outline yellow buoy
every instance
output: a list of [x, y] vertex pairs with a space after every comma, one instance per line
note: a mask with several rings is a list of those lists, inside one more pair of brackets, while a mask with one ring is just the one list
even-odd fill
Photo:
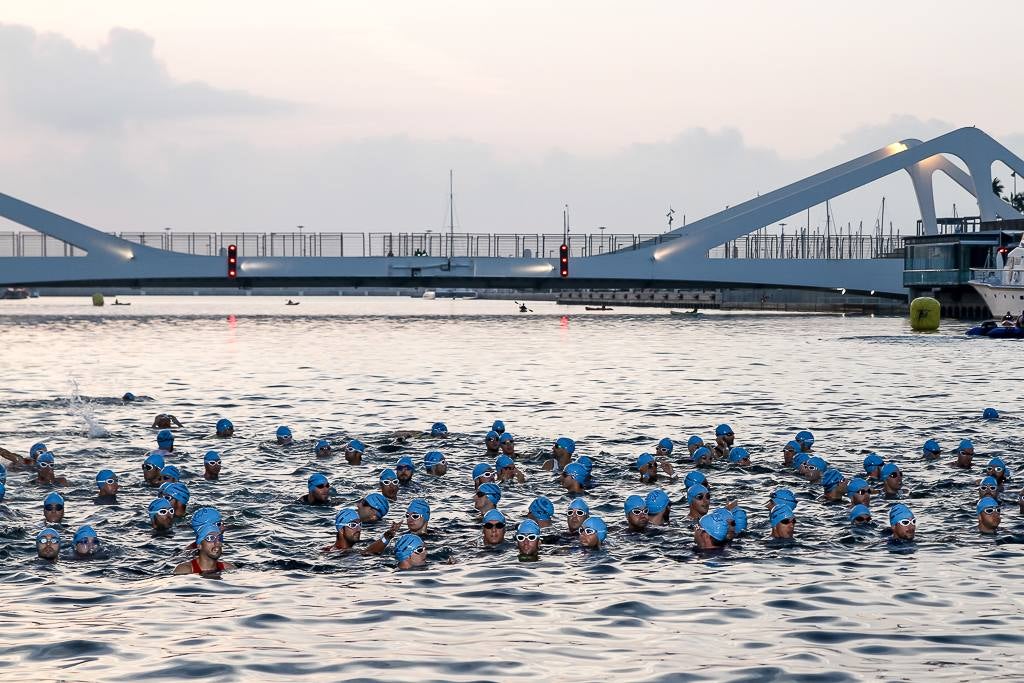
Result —
[[94, 306], [104, 306], [104, 296], [100, 293], [94, 293], [92, 296], [92, 302]]
[[933, 331], [937, 330], [939, 326], [941, 305], [939, 301], [931, 297], [918, 297], [913, 300], [910, 305], [910, 321], [912, 329], [916, 331]]

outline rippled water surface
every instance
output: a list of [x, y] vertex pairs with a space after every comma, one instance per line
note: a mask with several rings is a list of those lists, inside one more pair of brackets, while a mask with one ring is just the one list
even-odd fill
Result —
[[[100, 531], [104, 559], [41, 564], [33, 549], [45, 490], [12, 470], [0, 512], [0, 678], [76, 680], [261, 679], [500, 680], [526, 676], [547, 680], [954, 680], [1024, 676], [1022, 516], [1009, 489], [1001, 534], [982, 538], [975, 527], [976, 482], [987, 455], [1001, 454], [1013, 470], [1024, 466], [1015, 374], [1019, 342], [964, 338], [964, 326], [948, 322], [937, 334], [914, 334], [900, 318], [718, 314], [689, 318], [635, 308], [595, 314], [542, 302], [520, 316], [511, 302], [306, 298], [296, 308], [270, 297], [134, 297], [130, 307], [95, 309], [84, 299], [0, 300], [0, 445], [21, 454], [35, 441], [46, 441], [68, 481], [65, 537], [87, 522]], [[481, 436], [500, 417], [515, 436], [526, 484], [506, 486], [500, 508], [516, 523], [537, 494], [553, 499], [560, 532], [569, 498], [540, 464], [555, 437], [568, 435], [595, 461], [596, 484], [585, 499], [612, 527], [604, 550], [586, 553], [570, 542], [543, 547], [540, 562], [521, 563], [513, 549], [482, 549], [472, 507], [471, 468], [485, 458]], [[682, 508], [670, 528], [644, 536], [624, 532], [622, 502], [627, 494], [648, 492], [629, 465], [664, 435], [675, 439], [678, 480], [662, 483], [675, 501], [681, 498], [686, 436], [710, 436], [718, 422], [729, 422], [755, 462], [745, 471], [718, 464], [707, 472], [718, 500], [734, 496], [750, 512], [751, 532], [719, 556], [697, 556]], [[424, 429], [444, 420], [453, 434], [441, 446], [453, 469], [433, 481], [417, 470], [415, 492], [403, 490], [388, 519], [397, 521], [411, 496], [424, 496], [432, 505], [429, 567], [398, 573], [392, 558], [320, 553], [333, 539], [333, 512], [374, 489], [381, 468], [439, 446], [427, 437], [396, 442], [395, 430]], [[869, 449], [901, 464], [919, 529], [915, 545], [894, 547], [878, 532], [851, 534], [844, 507], [819, 503], [820, 491], [779, 467], [781, 446], [799, 429], [814, 430], [817, 451], [848, 474], [856, 474]], [[225, 557], [241, 567], [217, 579], [169, 575], [192, 538], [186, 522], [171, 537], [153, 537], [144, 510], [154, 494], [141, 486], [141, 461], [155, 443], [150, 423], [158, 411], [179, 417], [175, 458], [192, 493], [190, 508], [215, 505], [226, 517]], [[784, 549], [767, 544], [766, 493], [779, 484], [799, 492], [797, 543]], [[951, 450], [961, 438], [972, 438], [980, 454], [971, 473], [921, 461], [920, 446], [929, 437]], [[369, 445], [363, 466], [314, 457], [311, 444], [323, 437], [339, 445], [356, 436]], [[313, 471], [324, 471], [334, 484], [331, 509], [296, 504]], [[94, 505], [94, 475], [106, 466], [120, 473], [123, 488], [114, 506]], [[221, 481], [202, 480], [202, 454], [211, 447], [224, 453]], [[238, 437], [213, 439], [214, 423], [222, 415], [233, 419]], [[295, 431], [297, 444], [286, 448], [271, 443], [280, 423]], [[989, 404], [1004, 412], [997, 423], [979, 419]], [[121, 404], [125, 390], [152, 400]], [[886, 501], [875, 501], [875, 519], [886, 519]], [[364, 528], [364, 540], [384, 530], [378, 525]]]

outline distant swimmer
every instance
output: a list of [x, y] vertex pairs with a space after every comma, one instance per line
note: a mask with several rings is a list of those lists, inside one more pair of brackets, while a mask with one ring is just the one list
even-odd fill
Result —
[[515, 537], [520, 561], [534, 561], [539, 559], [539, 554], [541, 542], [540, 532], [541, 530], [537, 523], [531, 519], [525, 519], [518, 526]]
[[955, 451], [957, 458], [950, 462], [950, 466], [962, 469], [971, 469], [975, 450], [973, 442], [969, 439], [962, 439]]
[[494, 483], [483, 483], [479, 487], [475, 494], [474, 502], [474, 506], [477, 511], [483, 515], [489, 511], [495, 509], [501, 498], [501, 489]]
[[496, 459], [495, 469], [497, 473], [497, 481], [500, 482], [514, 481], [520, 483], [525, 483], [526, 477], [524, 473], [519, 470], [514, 460], [509, 455], [503, 454]]
[[61, 541], [59, 533], [55, 530], [51, 528], [46, 528], [38, 533], [35, 539], [38, 557], [52, 563], [56, 562], [59, 554]]
[[485, 513], [482, 520], [482, 541], [484, 546], [492, 548], [502, 546], [505, 541], [505, 536], [506, 518], [498, 509], [493, 509]]
[[299, 305], [300, 303], [301, 302], [296, 302], [289, 299], [285, 304], [290, 306], [293, 305]]
[[712, 450], [715, 458], [723, 458], [727, 457], [730, 450], [734, 444], [735, 436], [734, 432], [730, 425], [726, 424], [719, 424], [715, 431], [716, 443]]
[[1001, 515], [1000, 506], [997, 500], [992, 497], [985, 497], [980, 500], [976, 507], [978, 518], [978, 529], [981, 534], [995, 534], [998, 530], [1001, 520]]
[[486, 450], [489, 455], [497, 455], [500, 451], [500, 436], [496, 431], [492, 430], [485, 435], [485, 441], [484, 441]]
[[941, 457], [942, 451], [940, 444], [934, 439], [928, 439], [922, 447], [922, 453], [925, 460], [936, 460]]
[[198, 556], [189, 562], [184, 562], [175, 567], [174, 574], [212, 574], [236, 568], [234, 564], [221, 560], [223, 549], [223, 531], [215, 524], [208, 524], [201, 527], [196, 533], [196, 544], [198, 548]]
[[539, 528], [549, 528], [552, 524], [552, 519], [555, 513], [554, 504], [545, 496], [539, 496], [530, 503], [526, 517], [536, 523]]
[[117, 495], [119, 488], [118, 477], [112, 470], [104, 469], [99, 472], [96, 476], [96, 485], [98, 490], [96, 502], [102, 504], [115, 504]]
[[406, 524], [409, 532], [422, 536], [428, 533], [428, 525], [430, 517], [430, 507], [428, 502], [422, 498], [415, 498], [410, 501], [405, 514]]
[[890, 528], [893, 540], [900, 542], [910, 542], [914, 540], [916, 535], [916, 519], [910, 508], [906, 505], [901, 503], [897, 503], [890, 508], [889, 514]]
[[396, 464], [395, 469], [400, 486], [408, 486], [412, 483], [415, 466], [411, 457], [407, 456], [402, 456]]
[[234, 436], [234, 427], [232, 421], [226, 418], [222, 418], [217, 421], [215, 428], [217, 437], [224, 438], [228, 438]]
[[148, 512], [151, 526], [154, 531], [160, 532], [168, 530], [172, 528], [174, 521], [174, 509], [170, 502], [163, 498], [156, 498], [148, 505]]
[[446, 438], [448, 435], [448, 429], [444, 422], [435, 422], [431, 427], [430, 432], [430, 436], [436, 438]]
[[329, 441], [321, 439], [314, 445], [314, 454], [318, 457], [330, 457], [332, 454], [332, 447]]
[[39, 455], [36, 461], [37, 476], [33, 483], [46, 485], [67, 486], [67, 481], [65, 477], [56, 475], [54, 470], [55, 466], [55, 460], [53, 454], [48, 451]]
[[123, 403], [135, 402], [136, 396], [131, 392], [127, 392], [123, 394], [122, 399]]
[[786, 505], [776, 505], [770, 512], [771, 537], [774, 539], [793, 539], [795, 528], [795, 515], [794, 510]]
[[649, 523], [645, 498], [638, 495], [629, 495], [624, 502], [624, 513], [626, 518], [627, 526], [629, 531], [638, 532], [646, 531]]
[[709, 490], [703, 485], [697, 484], [690, 487], [687, 491], [687, 501], [689, 505], [688, 517], [691, 521], [696, 522], [709, 512], [711, 501], [711, 495]]
[[357, 465], [361, 464], [362, 458], [365, 452], [365, 446], [359, 439], [353, 439], [348, 442], [344, 448], [344, 456], [349, 465]]
[[448, 465], [444, 455], [439, 451], [428, 451], [424, 457], [424, 465], [426, 473], [433, 476], [442, 476], [447, 473]]
[[870, 506], [872, 492], [869, 483], [864, 478], [855, 477], [848, 482], [847, 491], [851, 506], [861, 505]]
[[386, 468], [379, 474], [379, 481], [380, 493], [390, 501], [396, 501], [400, 485], [400, 481], [394, 470], [390, 468]]
[[552, 447], [552, 458], [544, 462], [542, 466], [543, 470], [560, 474], [570, 462], [575, 450], [575, 442], [571, 439], [567, 437], [559, 437]]
[[170, 414], [160, 413], [155, 416], [151, 428], [156, 429], [171, 429], [172, 426], [183, 427], [183, 425], [175, 416]]
[[291, 445], [293, 442], [293, 435], [291, 429], [287, 426], [279, 426], [276, 431], [275, 435], [277, 444], [282, 445]]
[[419, 566], [425, 565], [427, 561], [427, 551], [422, 538], [415, 534], [405, 534], [398, 539], [395, 543], [395, 558], [398, 563], [397, 568], [400, 570], [407, 570]]
[[358, 512], [352, 508], [346, 508], [339, 511], [335, 517], [336, 538], [334, 544], [323, 548], [324, 552], [347, 550], [351, 549], [360, 541], [362, 525]]
[[314, 473], [308, 478], [307, 483], [308, 493], [299, 497], [298, 502], [308, 505], [330, 505], [330, 484], [327, 477], [321, 473]]
[[671, 501], [665, 491], [660, 489], [656, 489], [648, 493], [645, 500], [648, 517], [648, 522], [650, 526], [664, 526], [670, 523], [671, 507]]
[[205, 453], [204, 458], [204, 479], [209, 480], [218, 480], [221, 469], [221, 456], [218, 451], [210, 450]]
[[505, 432], [499, 438], [499, 446], [502, 453], [510, 457], [514, 457], [516, 455], [515, 450], [515, 442], [514, 437], [511, 433]]
[[581, 547], [592, 549], [600, 549], [607, 536], [607, 525], [601, 518], [591, 516], [586, 519], [580, 527], [578, 533], [579, 540]]
[[157, 487], [162, 483], [161, 472], [166, 463], [162, 453], [154, 451], [148, 454], [142, 465], [144, 483], [152, 487]]
[[51, 492], [43, 499], [43, 514], [44, 520], [47, 525], [58, 525], [62, 523], [65, 515], [65, 499], [58, 492]]
[[90, 558], [96, 554], [100, 549], [100, 540], [97, 533], [93, 527], [89, 525], [84, 525], [77, 530], [73, 537], [73, 546], [75, 559], [85, 559]]
[[728, 532], [729, 530], [727, 521], [722, 517], [718, 515], [708, 513], [701, 516], [694, 527], [694, 541], [697, 548], [702, 551], [721, 549], [727, 545]]

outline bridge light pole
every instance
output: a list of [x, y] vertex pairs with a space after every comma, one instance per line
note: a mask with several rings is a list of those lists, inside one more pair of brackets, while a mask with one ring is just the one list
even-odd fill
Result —
[[227, 274], [228, 278], [233, 279], [237, 277], [237, 247], [234, 243], [228, 246], [227, 267]]
[[563, 278], [567, 278], [569, 274], [569, 251], [567, 243], [563, 243], [559, 248], [560, 258], [560, 276]]

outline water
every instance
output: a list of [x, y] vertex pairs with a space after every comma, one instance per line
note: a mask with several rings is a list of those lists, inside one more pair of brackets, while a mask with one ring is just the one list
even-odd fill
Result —
[[[992, 539], [974, 531], [974, 485], [988, 454], [1003, 454], [1014, 469], [1022, 446], [1015, 388], [1004, 379], [1019, 345], [961, 336], [966, 326], [947, 322], [939, 334], [913, 335], [903, 320], [826, 316], [709, 314], [696, 320], [635, 308], [595, 314], [539, 302], [521, 316], [510, 302], [306, 298], [295, 308], [276, 298], [139, 297], [128, 307], [95, 309], [84, 298], [0, 301], [0, 445], [20, 453], [40, 439], [48, 444], [69, 484], [65, 537], [86, 522], [98, 528], [108, 559], [41, 565], [31, 539], [41, 527], [41, 489], [12, 471], [0, 516], [1, 676], [8, 679], [261, 679], [498, 680], [524, 676], [566, 680], [796, 680], [957, 679], [1021, 674], [1022, 520], [1014, 504], [1004, 507], [1004, 531]], [[516, 435], [527, 484], [507, 487], [500, 506], [513, 521], [540, 492], [554, 500], [559, 529], [569, 499], [538, 466], [555, 436], [570, 435], [597, 463], [598, 484], [585, 498], [612, 528], [605, 550], [585, 553], [570, 545], [543, 548], [541, 562], [519, 563], [514, 552], [483, 551], [471, 512], [470, 468], [484, 457], [480, 437], [497, 417]], [[747, 470], [712, 469], [716, 499], [735, 496], [751, 514], [751, 535], [719, 557], [698, 557], [681, 517], [664, 533], [632, 537], [621, 530], [623, 498], [649, 490], [627, 466], [664, 435], [677, 440], [676, 463], [690, 433], [710, 437], [718, 422], [729, 421], [756, 464]], [[443, 419], [454, 434], [442, 447], [453, 467], [441, 481], [415, 477], [432, 506], [431, 565], [423, 571], [395, 572], [392, 558], [320, 554], [333, 537], [332, 511], [374, 488], [378, 471], [408, 453], [419, 465], [431, 439], [394, 444], [394, 430], [424, 428]], [[845, 525], [845, 509], [816, 502], [819, 490], [778, 469], [781, 445], [801, 428], [813, 429], [819, 453], [848, 473], [858, 472], [866, 449], [900, 462], [918, 521], [918, 541], [910, 548], [893, 548], [878, 534], [852, 536]], [[211, 503], [227, 516], [225, 557], [242, 567], [215, 580], [169, 575], [191, 537], [184, 526], [171, 538], [152, 537], [144, 510], [153, 494], [140, 486], [142, 458], [155, 444], [152, 417], [170, 411], [185, 424], [176, 441], [194, 507]], [[766, 546], [764, 499], [774, 484], [791, 485], [800, 497], [795, 547]], [[965, 436], [978, 446], [975, 471], [967, 473], [921, 461], [920, 444], [936, 437], [948, 452]], [[318, 437], [338, 444], [354, 435], [370, 445], [363, 467], [312, 456]], [[295, 504], [311, 471], [328, 474], [337, 495], [330, 511]], [[104, 466], [119, 472], [123, 487], [116, 506], [93, 505], [93, 477]], [[221, 449], [225, 466], [220, 483], [202, 480], [202, 453]], [[290, 424], [299, 443], [285, 450], [270, 443], [277, 424]], [[239, 436], [227, 442], [213, 438], [213, 424], [230, 416]], [[988, 404], [1005, 413], [995, 424], [979, 420]], [[388, 519], [398, 519], [412, 493], [402, 492]], [[686, 465], [667, 489], [678, 500]], [[153, 399], [121, 405], [125, 390]], [[876, 519], [885, 519], [885, 502], [873, 502]]]

